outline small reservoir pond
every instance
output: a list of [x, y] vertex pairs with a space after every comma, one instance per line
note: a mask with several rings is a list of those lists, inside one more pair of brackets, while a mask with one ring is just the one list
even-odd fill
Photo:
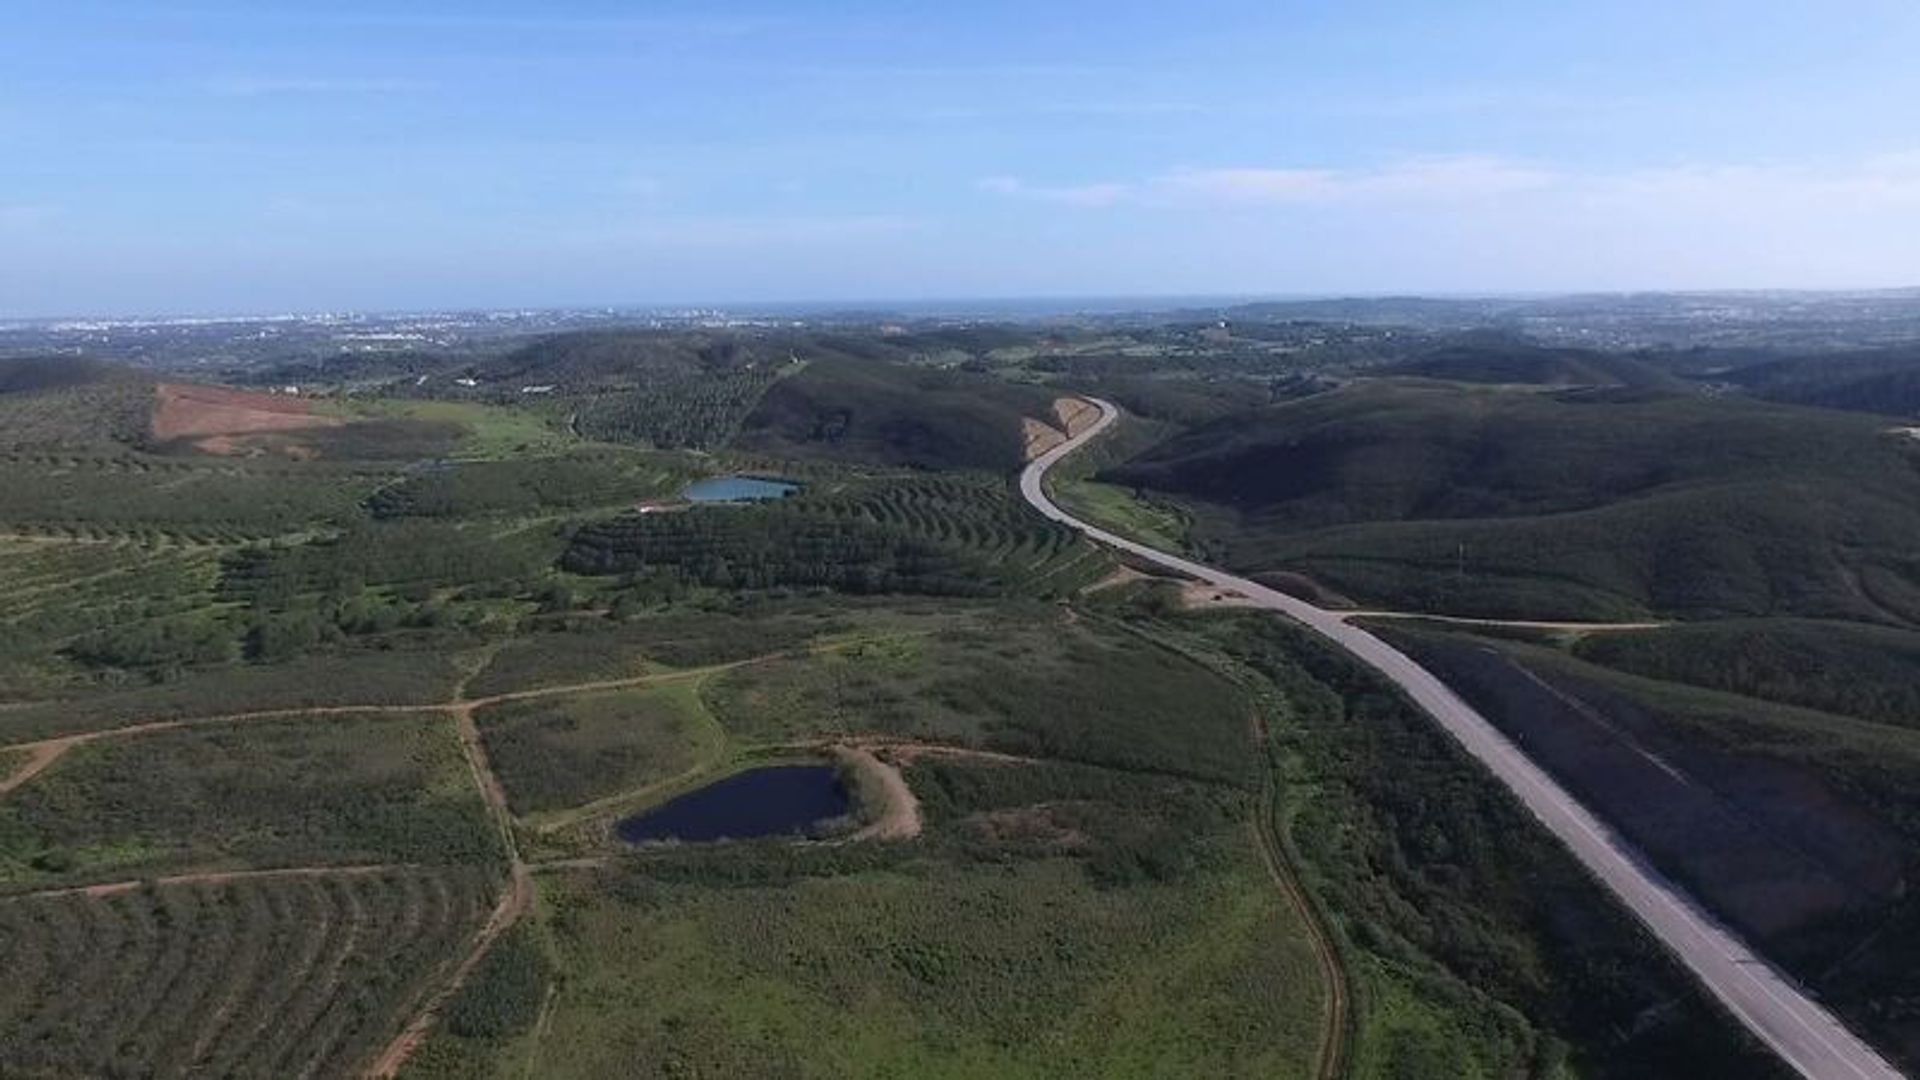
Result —
[[632, 844], [670, 840], [693, 842], [803, 834], [818, 823], [846, 814], [852, 804], [833, 767], [826, 765], [783, 765], [758, 768], [736, 774], [668, 801], [652, 810], [621, 820], [614, 828], [620, 839]]
[[693, 503], [727, 503], [769, 501], [783, 498], [799, 490], [799, 485], [782, 481], [748, 476], [730, 476], [700, 480], [682, 490], [682, 497]]

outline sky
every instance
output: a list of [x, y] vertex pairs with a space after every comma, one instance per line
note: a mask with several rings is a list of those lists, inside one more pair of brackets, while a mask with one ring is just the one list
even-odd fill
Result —
[[1452, 294], [1731, 288], [1858, 288], [1920, 285], [1920, 5], [1908, 0], [1608, 0], [1604, 4], [1473, 0], [1170, 3], [1000, 2], [520, 3], [0, 0], [0, 316], [28, 316], [1099, 296]]

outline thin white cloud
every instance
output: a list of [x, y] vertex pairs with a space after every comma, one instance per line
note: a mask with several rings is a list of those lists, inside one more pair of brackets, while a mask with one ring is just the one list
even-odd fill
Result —
[[1255, 166], [1176, 169], [1140, 179], [1053, 187], [1029, 185], [1018, 177], [998, 176], [979, 181], [976, 187], [988, 193], [1094, 208], [1130, 205], [1178, 209], [1224, 209], [1339, 204], [1393, 206], [1555, 200], [1572, 200], [1592, 204], [1701, 204], [1729, 209], [1766, 203], [1784, 208], [1840, 201], [1869, 205], [1920, 204], [1920, 151], [1831, 164], [1684, 165], [1609, 172], [1580, 171], [1494, 157], [1469, 155], [1412, 159], [1380, 167], [1347, 169]]

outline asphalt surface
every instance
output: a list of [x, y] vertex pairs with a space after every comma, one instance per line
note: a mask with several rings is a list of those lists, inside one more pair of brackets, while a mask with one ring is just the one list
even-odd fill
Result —
[[1682, 962], [1729, 1012], [1800, 1074], [1820, 1080], [1886, 1080], [1903, 1075], [1809, 996], [1791, 978], [1757, 954], [1570, 795], [1474, 709], [1413, 660], [1365, 630], [1348, 624], [1343, 616], [1259, 584], [1125, 538], [1076, 519], [1050, 501], [1041, 483], [1049, 468], [1109, 427], [1120, 415], [1112, 404], [1093, 398], [1103, 414], [1094, 425], [1032, 461], [1021, 475], [1021, 494], [1043, 515], [1080, 531], [1095, 540], [1171, 570], [1240, 593], [1256, 606], [1279, 612], [1324, 636], [1395, 683], [1491, 772], [1610, 891]]

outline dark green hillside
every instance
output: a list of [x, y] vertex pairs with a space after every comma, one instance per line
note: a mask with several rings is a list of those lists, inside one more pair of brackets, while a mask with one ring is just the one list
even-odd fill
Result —
[[1542, 347], [1521, 342], [1500, 341], [1450, 345], [1383, 369], [1379, 373], [1474, 383], [1555, 386], [1664, 386], [1673, 384], [1671, 377], [1635, 359], [1586, 350]]
[[623, 381], [636, 384], [657, 378], [724, 372], [766, 357], [747, 342], [693, 335], [648, 331], [609, 331], [565, 334], [538, 340], [479, 367], [476, 374], [486, 379], [504, 381], [522, 380], [569, 385]]
[[1910, 958], [1920, 934], [1920, 909], [1911, 892], [1920, 822], [1912, 792], [1920, 775], [1920, 747], [1910, 730], [1610, 672], [1547, 649], [1506, 641], [1401, 629], [1390, 636], [1526, 748], [1528, 754], [1670, 876], [1777, 962], [1811, 986], [1831, 1008], [1901, 1060], [1920, 1056], [1920, 1026], [1911, 1010], [1891, 1003], [1914, 1001], [1920, 985]]
[[1234, 416], [1171, 440], [1102, 477], [1196, 502], [1195, 542], [1254, 572], [1295, 568], [1366, 600], [1463, 613], [1601, 617], [1653, 611], [1698, 615], [1805, 614], [1892, 621], [1920, 620], [1920, 498], [1919, 443], [1886, 434], [1877, 422], [1834, 412], [1641, 392], [1569, 391], [1547, 394], [1382, 380]]
[[747, 419], [735, 445], [759, 453], [825, 457], [841, 461], [932, 469], [972, 468], [1005, 471], [1019, 467], [1023, 459], [1022, 418], [1047, 418], [1055, 393], [1038, 387], [1012, 384], [974, 373], [831, 358], [812, 362], [802, 371], [773, 385]]
[[1920, 348], [1909, 347], [1852, 353], [1828, 353], [1790, 357], [1752, 364], [1712, 376], [1742, 387], [1757, 396], [1772, 400], [1909, 417], [1920, 415]]
[[81, 358], [0, 358], [0, 447], [93, 447], [140, 442], [146, 437], [152, 404], [153, 380], [141, 373], [120, 366]]
[[1066, 385], [1077, 391], [1109, 400], [1133, 415], [1185, 426], [1196, 426], [1273, 402], [1277, 394], [1264, 382], [1241, 378], [1211, 379], [1116, 374], [1068, 379]]
[[1772, 619], [1677, 625], [1653, 631], [1587, 636], [1572, 649], [1581, 659], [1631, 673], [1902, 726], [1920, 727], [1920, 634], [1898, 629], [1806, 620]]
[[130, 369], [97, 360], [78, 357], [20, 357], [0, 359], [0, 395], [46, 391], [113, 381], [141, 381], [141, 377]]

